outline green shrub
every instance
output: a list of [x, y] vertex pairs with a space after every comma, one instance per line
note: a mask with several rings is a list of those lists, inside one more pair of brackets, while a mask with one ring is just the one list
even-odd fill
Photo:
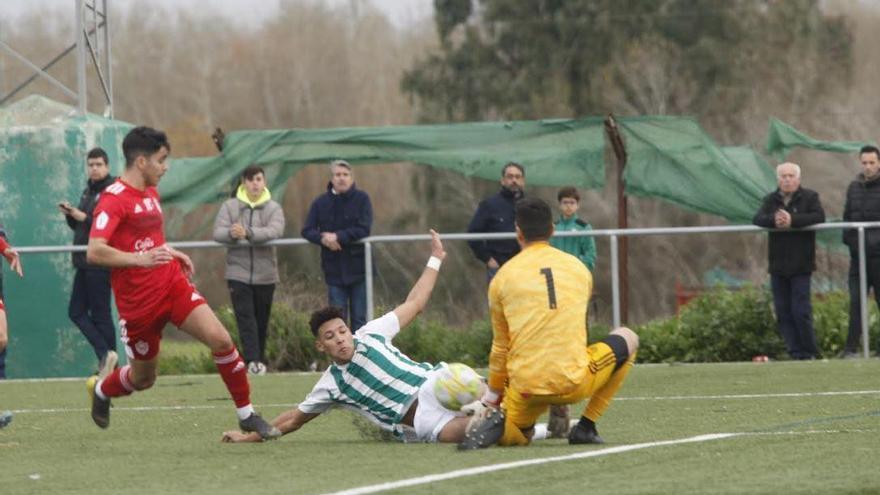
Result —
[[[815, 294], [812, 300], [814, 323], [817, 339], [817, 343], [821, 353], [827, 357], [835, 357], [843, 352], [848, 332], [849, 316], [849, 293], [845, 291], [835, 291], [822, 294]], [[868, 318], [869, 326], [869, 342], [873, 345], [880, 340], [880, 314], [874, 301], [869, 296], [868, 301], [869, 314]]]
[[[268, 368], [277, 371], [300, 370], [309, 370], [314, 362], [321, 368], [326, 366], [324, 355], [315, 348], [314, 338], [308, 324], [308, 315], [304, 313], [295, 311], [285, 304], [280, 302], [275, 302], [272, 307], [267, 334], [265, 354]], [[243, 349], [233, 311], [230, 306], [222, 306], [216, 312], [217, 316], [229, 332], [239, 349]]]
[[[749, 360], [756, 355], [766, 355], [773, 359], [787, 358], [784, 344], [779, 334], [772, 308], [772, 296], [768, 290], [752, 287], [736, 291], [717, 289], [710, 291], [691, 301], [677, 318], [654, 321], [635, 328], [640, 337], [639, 362], [708, 362]], [[842, 352], [847, 335], [849, 298], [848, 292], [837, 291], [813, 296], [812, 300], [814, 323], [820, 353], [826, 357], [834, 357]], [[878, 329], [880, 318], [876, 305], [871, 303], [869, 314], [871, 342], [876, 342], [880, 333]]]
[[159, 360], [159, 375], [196, 374], [209, 374], [217, 371], [210, 352], [204, 345], [196, 341], [183, 341], [167, 339], [161, 343], [161, 356]]
[[450, 328], [435, 320], [429, 320], [421, 316], [413, 322], [394, 339], [394, 345], [413, 359], [417, 361], [435, 363], [442, 361], [449, 362], [459, 362], [475, 367], [484, 367], [487, 363], [492, 340], [492, 332], [490, 323], [486, 320], [478, 320], [474, 322], [467, 328]]
[[784, 351], [784, 345], [777, 331], [772, 309], [772, 301], [768, 291], [748, 286], [744, 290], [733, 291], [714, 289], [691, 301], [682, 311], [679, 317], [664, 321], [650, 323], [635, 329], [640, 336], [640, 361], [649, 362], [681, 361], [686, 362], [713, 362], [749, 360], [756, 355], [765, 355], [777, 359]]

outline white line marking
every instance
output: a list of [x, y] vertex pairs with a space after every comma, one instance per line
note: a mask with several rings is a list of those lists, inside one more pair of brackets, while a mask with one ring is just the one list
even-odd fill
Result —
[[[841, 391], [819, 392], [789, 393], [758, 394], [720, 395], [674, 396], [616, 397], [613, 401], [644, 401], [677, 400], [712, 400], [727, 399], [731, 400], [744, 399], [777, 398], [824, 397], [859, 395], [869, 395], [880, 394], [880, 390], [861, 390], [859, 391]], [[114, 407], [113, 411], [142, 411], [191, 410], [218, 409], [230, 407], [229, 404], [223, 405], [160, 406]], [[89, 408], [44, 408], [40, 409], [23, 409], [11, 410], [16, 414], [39, 413], [60, 413], [89, 411]], [[255, 404], [255, 407], [296, 407], [298, 403]]]
[[769, 432], [747, 432], [708, 434], [675, 440], [652, 442], [628, 445], [576, 453], [568, 455], [531, 459], [458, 470], [443, 473], [355, 488], [329, 493], [325, 495], [358, 495], [374, 493], [440, 481], [521, 467], [601, 456], [655, 447], [701, 442], [744, 436], [791, 435], [854, 433], [873, 433], [879, 431], [872, 429], [865, 430], [855, 429], [845, 430], [820, 430]]
[[740, 435], [739, 433], [718, 433], [673, 440], [626, 445], [565, 455], [517, 461], [452, 471], [446, 473], [431, 475], [360, 487], [331, 493], [330, 495], [356, 495], [367, 494], [442, 481], [451, 479], [528, 466], [608, 455], [655, 447], [716, 440], [728, 438]]
[[653, 400], [673, 400], [736, 399], [775, 398], [806, 397], [838, 396], [849, 395], [867, 395], [880, 394], [880, 390], [861, 390], [859, 391], [839, 391], [817, 392], [787, 393], [753, 394], [711, 395], [677, 396], [657, 396], [635, 397], [615, 397], [613, 401]]
[[[133, 411], [140, 412], [178, 410], [200, 410], [225, 409], [233, 407], [229, 404], [223, 405], [210, 405], [170, 406], [151, 406], [113, 407], [113, 412], [122, 411]], [[10, 411], [15, 414], [40, 413], [54, 413], [83, 412], [90, 411], [90, 408], [46, 408], [44, 409], [14, 409]], [[288, 408], [297, 406], [299, 403], [286, 403], [282, 404], [265, 404], [255, 405], [253, 406], [259, 408], [268, 407], [283, 407]]]

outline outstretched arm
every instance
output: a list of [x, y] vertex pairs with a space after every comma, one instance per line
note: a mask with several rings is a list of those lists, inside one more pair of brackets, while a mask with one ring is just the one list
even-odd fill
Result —
[[393, 310], [398, 319], [400, 328], [406, 327], [425, 307], [436, 283], [439, 272], [440, 263], [445, 259], [446, 253], [444, 249], [438, 233], [434, 230], [430, 230], [432, 237], [431, 241], [432, 245], [431, 257], [428, 264], [415, 284], [404, 302]]
[[[305, 413], [296, 408], [294, 408], [283, 413], [273, 420], [271, 423], [281, 431], [283, 435], [294, 432], [320, 414]], [[232, 443], [261, 442], [263, 441], [258, 433], [253, 432], [245, 433], [237, 430], [224, 432], [221, 442]]]
[[172, 255], [166, 246], [157, 247], [144, 252], [134, 253], [125, 252], [112, 247], [107, 243], [107, 239], [99, 237], [91, 237], [87, 249], [87, 260], [89, 264], [104, 266], [112, 268], [133, 267], [151, 267], [170, 262], [172, 259]]

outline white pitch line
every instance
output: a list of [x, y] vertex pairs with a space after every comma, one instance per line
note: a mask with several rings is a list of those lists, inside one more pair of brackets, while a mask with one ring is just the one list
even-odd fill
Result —
[[[613, 401], [650, 401], [673, 400], [714, 400], [725, 399], [729, 400], [746, 399], [779, 398], [824, 397], [880, 394], [880, 390], [862, 390], [858, 391], [840, 391], [818, 392], [788, 393], [757, 394], [719, 395], [669, 396], [621, 397], [616, 397]], [[114, 411], [155, 411], [178, 410], [218, 409], [228, 407], [228, 405], [192, 405], [190, 406], [160, 406], [114, 407]], [[88, 411], [88, 408], [45, 408], [41, 409], [25, 409], [11, 410], [15, 414], [40, 413], [59, 413]], [[299, 403], [284, 403], [280, 404], [265, 404], [255, 405], [255, 407], [295, 407]]]
[[614, 454], [655, 447], [709, 441], [734, 437], [741, 433], [719, 433], [702, 435], [682, 439], [626, 445], [559, 456], [530, 459], [452, 471], [445, 473], [431, 475], [365, 486], [331, 493], [326, 495], [358, 495], [374, 493], [458, 478], [477, 475], [485, 473], [556, 462], [566, 461]]
[[677, 396], [656, 396], [634, 397], [615, 397], [614, 401], [676, 400], [735, 399], [774, 398], [809, 397], [836, 396], [857, 395], [867, 395], [880, 394], [880, 390], [862, 390], [858, 391], [839, 391], [817, 392], [787, 393], [751, 394], [709, 395]]
[[[113, 412], [124, 411], [131, 411], [140, 412], [178, 410], [201, 410], [224, 409], [232, 407], [228, 404], [224, 405], [199, 405], [177, 406], [149, 406], [113, 407]], [[15, 414], [40, 413], [57, 413], [80, 412], [90, 411], [90, 408], [46, 408], [44, 409], [14, 409], [10, 411]], [[254, 405], [258, 408], [269, 407], [295, 407], [299, 403], [285, 403], [283, 404], [264, 404]]]

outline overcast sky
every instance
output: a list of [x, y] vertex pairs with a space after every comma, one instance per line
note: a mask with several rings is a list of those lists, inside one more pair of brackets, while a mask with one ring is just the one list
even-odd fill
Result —
[[[111, 0], [113, 4], [125, 7], [133, 5], [154, 4], [169, 9], [183, 9], [195, 12], [207, 11], [243, 21], [249, 24], [255, 24], [273, 14], [277, 9], [280, 0]], [[384, 12], [392, 22], [399, 26], [419, 21], [431, 15], [433, 10], [433, 0], [287, 0], [285, 1], [324, 2], [343, 5], [351, 2], [367, 4], [371, 3]], [[0, 0], [0, 17], [7, 21], [24, 14], [50, 10], [59, 12], [67, 11], [72, 13], [75, 7], [75, 0]], [[210, 9], [205, 8], [210, 4]]]

